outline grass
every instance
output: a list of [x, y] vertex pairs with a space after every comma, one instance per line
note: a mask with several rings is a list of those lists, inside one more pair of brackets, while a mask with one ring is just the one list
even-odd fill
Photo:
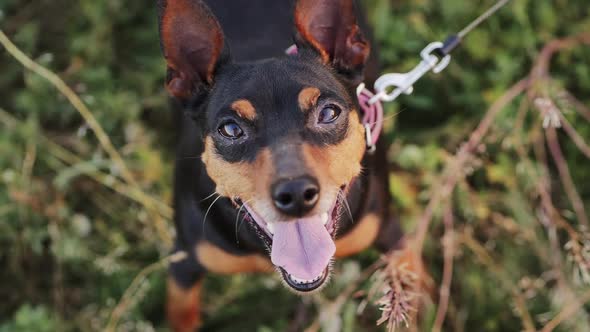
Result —
[[[584, 0], [556, 1], [516, 0], [467, 38], [444, 73], [427, 76], [415, 86], [415, 93], [388, 105], [384, 138], [389, 143], [393, 204], [407, 231], [415, 236], [412, 253], [422, 258], [433, 279], [432, 292], [422, 295], [417, 317], [408, 324], [411, 331], [588, 331], [590, 247], [587, 212], [590, 195], [590, 138], [590, 66], [589, 9]], [[132, 331], [167, 330], [163, 315], [165, 268], [173, 235], [171, 199], [174, 130], [163, 85], [165, 68], [157, 43], [155, 9], [140, 3], [81, 1], [77, 2], [9, 0], [0, 3], [0, 41], [5, 52], [0, 53], [0, 212], [0, 299], [0, 331]], [[324, 292], [302, 299], [285, 290], [275, 276], [211, 276], [205, 280], [205, 331], [381, 331], [387, 328], [386, 320], [399, 321], [394, 294], [409, 292], [400, 264], [387, 264], [373, 250], [336, 264], [337, 275]], [[418, 52], [425, 45], [461, 28], [492, 2], [439, 1], [393, 2], [386, 0], [366, 0], [366, 5], [385, 73], [407, 71], [419, 61]]]

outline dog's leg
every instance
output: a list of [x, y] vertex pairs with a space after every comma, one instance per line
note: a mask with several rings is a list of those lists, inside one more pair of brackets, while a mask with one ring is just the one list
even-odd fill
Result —
[[167, 282], [167, 304], [166, 306], [167, 316], [172, 329], [177, 332], [190, 332], [195, 331], [201, 325], [200, 308], [201, 280], [188, 288], [185, 288], [178, 284], [174, 278], [170, 276]]
[[167, 283], [167, 295], [166, 312], [169, 323], [173, 331], [178, 332], [189, 332], [196, 331], [201, 324], [200, 299], [203, 279], [205, 274], [205, 270], [195, 259], [192, 253], [188, 253], [188, 257], [182, 261], [173, 263], [170, 265]]

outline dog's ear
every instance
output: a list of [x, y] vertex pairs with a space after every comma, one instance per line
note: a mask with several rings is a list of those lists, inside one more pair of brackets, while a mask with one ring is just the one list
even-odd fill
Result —
[[166, 81], [166, 87], [171, 95], [181, 100], [185, 100], [196, 94], [202, 87], [211, 85], [215, 71], [223, 57], [224, 38], [220, 25], [206, 5], [199, 0], [158, 0], [158, 12], [161, 47], [167, 62], [168, 71]]
[[331, 65], [337, 70], [352, 77], [361, 75], [370, 52], [370, 46], [357, 25], [356, 15], [353, 0], [298, 0], [295, 9], [295, 23], [297, 31], [296, 40], [298, 47], [310, 47], [319, 53], [323, 62]]

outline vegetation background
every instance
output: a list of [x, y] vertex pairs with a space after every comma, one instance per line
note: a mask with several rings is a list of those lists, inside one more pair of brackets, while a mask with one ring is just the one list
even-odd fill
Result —
[[[422, 253], [428, 270], [434, 280], [432, 296], [424, 296], [418, 320], [410, 324], [410, 329], [457, 331], [590, 331], [590, 273], [590, 231], [586, 214], [590, 200], [590, 7], [587, 0], [515, 0], [468, 37], [443, 74], [429, 74], [415, 86], [415, 93], [387, 106], [386, 127], [394, 204], [408, 233], [429, 226]], [[165, 66], [159, 49], [154, 2], [113, 0], [0, 0], [0, 29], [29, 57], [59, 75], [88, 108], [96, 123], [55, 86], [56, 78], [33, 66], [53, 82], [24, 67], [4, 47], [0, 50], [0, 331], [164, 331], [165, 266], [172, 235], [170, 202], [175, 129], [163, 84]], [[206, 331], [299, 331], [309, 326], [311, 331], [381, 331], [374, 323], [380, 316], [377, 306], [363, 299], [376, 282], [361, 273], [380, 256], [371, 250], [358, 258], [337, 263], [338, 272], [326, 291], [304, 300], [285, 290], [274, 275], [207, 278], [204, 307]], [[417, 63], [419, 51], [427, 44], [458, 30], [491, 5], [493, 1], [435, 0], [405, 1], [365, 0], [385, 71], [407, 71]], [[489, 120], [471, 141], [465, 143], [486, 113]], [[452, 268], [452, 279], [443, 279], [443, 270]]]

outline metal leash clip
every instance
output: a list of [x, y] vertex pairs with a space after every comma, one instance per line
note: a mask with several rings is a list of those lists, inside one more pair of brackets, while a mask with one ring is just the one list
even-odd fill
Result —
[[[439, 41], [431, 43], [424, 48], [420, 53], [422, 60], [414, 69], [407, 73], [403, 74], [395, 73], [385, 74], [378, 78], [374, 85], [376, 93], [368, 102], [369, 106], [381, 101], [389, 102], [394, 100], [402, 94], [411, 94], [413, 91], [413, 84], [431, 70], [435, 73], [439, 73], [447, 67], [450, 61], [450, 52], [454, 50], [471, 31], [507, 4], [511, 0], [499, 0], [485, 12], [474, 20], [462, 30], [459, 33], [450, 35], [444, 43]], [[388, 93], [391, 88], [395, 89]], [[438, 54], [438, 57], [432, 53]]]
[[[432, 53], [444, 47], [444, 43], [436, 41], [431, 43], [424, 48], [420, 53], [422, 60], [414, 69], [409, 72], [403, 74], [397, 73], [391, 73], [385, 74], [378, 78], [374, 85], [376, 93], [369, 101], [369, 104], [373, 104], [379, 101], [384, 101], [389, 102], [394, 100], [403, 93], [410, 94], [413, 92], [413, 84], [417, 81], [424, 75], [431, 70], [435, 73], [439, 73], [447, 67], [451, 59], [449, 54], [440, 59]], [[395, 89], [388, 94], [387, 90], [395, 86]]]

